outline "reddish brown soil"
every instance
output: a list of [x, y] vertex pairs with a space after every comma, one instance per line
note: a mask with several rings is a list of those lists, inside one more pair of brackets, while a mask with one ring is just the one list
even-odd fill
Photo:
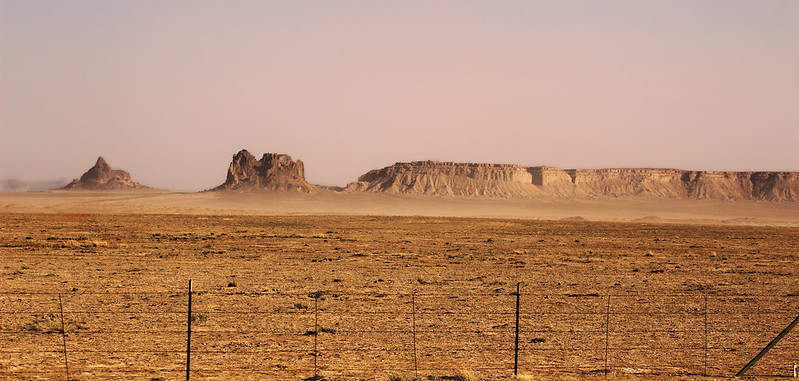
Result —
[[[457, 218], [351, 216], [262, 216], [63, 214], [0, 214], [0, 379], [65, 379], [64, 343], [71, 377], [78, 380], [137, 379], [185, 379], [187, 284], [192, 278], [196, 292], [193, 296], [192, 379], [301, 379], [313, 376], [315, 358], [318, 374], [329, 379], [406, 379], [436, 377], [512, 378], [516, 283], [521, 282], [521, 334], [519, 372], [535, 379], [602, 379], [607, 365], [609, 379], [695, 379], [706, 373], [716, 378], [728, 378], [799, 314], [799, 228], [775, 227]], [[790, 334], [749, 372], [765, 378], [789, 376], [799, 356], [799, 329]], [[64, 315], [66, 343], [61, 335], [60, 294]], [[314, 358], [314, 338], [319, 356]]]

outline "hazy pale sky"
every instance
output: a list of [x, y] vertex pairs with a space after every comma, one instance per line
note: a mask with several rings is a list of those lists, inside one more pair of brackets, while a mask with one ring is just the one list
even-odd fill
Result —
[[676, 0], [428, 1], [212, 1], [184, 0], [54, 1], [0, 0], [0, 178], [50, 179], [79, 177], [102, 154], [113, 168], [125, 169], [142, 184], [176, 190], [203, 190], [222, 183], [232, 155], [244, 147], [259, 158], [265, 152], [286, 153], [305, 162], [307, 180], [321, 185], [345, 185], [367, 171], [400, 161], [429, 160], [554, 165], [562, 168], [657, 167], [710, 170], [799, 170], [799, 1]]

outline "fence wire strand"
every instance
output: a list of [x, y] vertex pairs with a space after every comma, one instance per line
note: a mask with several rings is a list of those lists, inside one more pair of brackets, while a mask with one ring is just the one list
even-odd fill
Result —
[[[461, 294], [306, 291], [225, 292], [193, 290], [196, 307], [192, 311], [192, 373], [263, 373], [294, 380], [317, 374], [335, 375], [408, 372], [451, 373], [465, 367], [506, 376], [513, 373], [515, 292]], [[690, 294], [642, 295], [585, 293], [541, 294], [525, 294], [519, 318], [519, 366], [523, 372], [623, 372], [630, 368], [656, 372], [671, 371], [676, 376], [704, 375], [727, 377], [795, 315], [783, 296]], [[58, 292], [0, 292], [0, 338], [5, 344], [0, 354], [18, 357], [15, 369], [0, 369], [0, 375], [61, 375], [67, 353], [72, 374], [144, 374], [179, 373], [186, 356], [185, 344], [185, 292], [96, 292], [78, 291], [61, 293], [64, 311], [59, 311]], [[777, 366], [799, 358], [796, 333], [774, 348], [774, 357], [763, 363], [756, 373], [770, 375], [783, 371]], [[159, 363], [148, 363], [150, 355], [170, 356]], [[114, 359], [129, 365], [120, 367], [102, 365]], [[264, 301], [270, 307], [252, 308], [253, 299]], [[98, 329], [91, 326], [109, 324], [119, 327]], [[59, 314], [64, 319], [60, 327], [54, 325]], [[230, 367], [217, 367], [222, 358]], [[149, 337], [144, 343], [134, 342], [142, 336]]]

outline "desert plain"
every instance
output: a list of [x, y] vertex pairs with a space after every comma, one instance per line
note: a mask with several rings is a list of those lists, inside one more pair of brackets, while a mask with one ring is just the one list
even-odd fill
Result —
[[[513, 379], [515, 364], [522, 379], [729, 379], [799, 314], [799, 202], [645, 199], [572, 200], [478, 199], [371, 194], [201, 193], [183, 194], [149, 189], [145, 191], [0, 192], [0, 379], [15, 380], [174, 380], [186, 378], [187, 324], [191, 321], [190, 379], [211, 380], [388, 379]], [[793, 364], [799, 361], [799, 331], [793, 330], [746, 374], [759, 380], [791, 377]], [[520, 289], [518, 361], [515, 352], [517, 284]], [[193, 283], [191, 320], [188, 314], [189, 279]]]

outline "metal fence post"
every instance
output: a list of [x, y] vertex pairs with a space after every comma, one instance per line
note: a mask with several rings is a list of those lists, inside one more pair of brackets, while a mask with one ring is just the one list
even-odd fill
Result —
[[418, 369], [417, 354], [416, 337], [416, 333], [415, 310], [415, 294], [412, 293], [412, 316], [413, 338], [413, 344], [414, 358], [414, 362], [415, 378], [418, 379]]
[[753, 366], [774, 346], [786, 335], [791, 331], [793, 327], [799, 323], [799, 316], [797, 316], [791, 323], [770, 342], [767, 345], [764, 349], [763, 349], [738, 372], [734, 377], [741, 377]]
[[190, 378], [190, 361], [191, 339], [191, 333], [192, 311], [192, 297], [193, 287], [192, 280], [189, 280], [188, 301], [188, 306], [187, 329], [187, 338], [186, 361], [186, 380], [188, 381]]
[[515, 336], [514, 359], [514, 376], [518, 376], [518, 365], [519, 343], [519, 338], [520, 306], [520, 282], [517, 282], [516, 297], [516, 306], [515, 321], [516, 319], [515, 328]]
[[609, 293], [607, 298], [606, 317], [606, 327], [605, 344], [604, 367], [604, 376], [606, 379], [609, 372], [608, 361], [609, 337], [609, 320], [610, 302], [611, 296]]
[[318, 305], [319, 291], [314, 293], [314, 379], [318, 379], [318, 372], [317, 363], [318, 353], [317, 344], [319, 332], [318, 325]]
[[63, 345], [64, 361], [65, 362], [66, 380], [69, 381], [70, 379], [70, 374], [69, 370], [67, 353], [66, 340], [66, 336], [64, 320], [64, 316], [62, 300], [61, 293], [59, 293], [58, 296], [60, 313], [61, 329]]
[[708, 326], [707, 322], [708, 306], [708, 296], [706, 293], [704, 296], [704, 368], [703, 377], [707, 377], [707, 363], [708, 341]]

